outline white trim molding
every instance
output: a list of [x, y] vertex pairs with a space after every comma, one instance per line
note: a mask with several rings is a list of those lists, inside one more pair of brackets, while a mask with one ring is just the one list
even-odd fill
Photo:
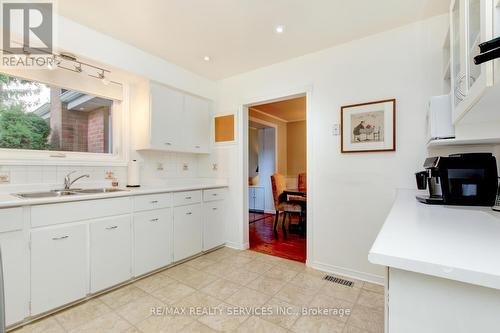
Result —
[[315, 261], [311, 262], [308, 261], [307, 265], [312, 268], [333, 274], [337, 274], [346, 277], [364, 281], [380, 285], [385, 285], [385, 277], [368, 273], [358, 271], [338, 266], [331, 265]]

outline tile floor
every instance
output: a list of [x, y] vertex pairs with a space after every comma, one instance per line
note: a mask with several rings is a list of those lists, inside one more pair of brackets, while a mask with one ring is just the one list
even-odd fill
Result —
[[[300, 263], [251, 251], [239, 251], [225, 248], [216, 251], [171, 268], [68, 309], [14, 331], [18, 333], [108, 332], [142, 333], [177, 332], [269, 332], [273, 333], [291, 332], [383, 333], [383, 287], [355, 280], [354, 287], [346, 287], [322, 280], [324, 273], [306, 267]], [[301, 314], [302, 307], [310, 309], [350, 309], [352, 314], [343, 316], [334, 313], [327, 315]], [[269, 313], [235, 313], [235, 309], [263, 309]], [[200, 313], [173, 313], [165, 314], [165, 310], [182, 309], [195, 310]], [[289, 312], [277, 314], [277, 309]]]

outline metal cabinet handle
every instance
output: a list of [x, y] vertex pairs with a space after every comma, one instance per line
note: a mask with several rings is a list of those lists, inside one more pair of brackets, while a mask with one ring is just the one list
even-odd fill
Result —
[[150, 222], [156, 222], [160, 220], [157, 218], [153, 218], [155, 219], [151, 219]]
[[115, 225], [115, 226], [106, 227], [106, 230], [111, 230], [116, 229], [119, 227]]
[[211, 195], [213, 196], [217, 196], [217, 194], [215, 193], [213, 194]]
[[156, 200], [152, 200], [154, 201], [150, 201], [150, 203], [154, 204], [159, 202]]
[[214, 210], [214, 211], [218, 209], [215, 207], [213, 207], [212, 210]]
[[164, 144], [168, 146], [171, 146], [173, 144], [170, 142], [165, 142]]
[[187, 200], [193, 199], [192, 198], [190, 195], [189, 197], [185, 197], [186, 201]]
[[197, 145], [194, 147], [197, 149], [201, 148], [201, 146]]
[[53, 239], [51, 240], [60, 240], [69, 238], [69, 236], [67, 235], [64, 236], [51, 238]]
[[187, 212], [186, 215], [192, 215], [192, 212]]

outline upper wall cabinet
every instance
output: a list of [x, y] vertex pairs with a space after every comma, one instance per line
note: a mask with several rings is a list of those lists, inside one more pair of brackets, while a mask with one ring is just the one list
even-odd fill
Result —
[[[450, 51], [451, 81], [453, 116], [454, 123], [457, 123], [478, 102], [487, 90], [495, 84], [493, 62], [487, 62], [480, 65], [475, 65], [473, 60], [475, 56], [479, 54], [478, 44], [493, 38], [494, 32], [495, 0], [452, 0], [450, 8]], [[496, 81], [500, 80], [497, 76]]]
[[137, 150], [158, 150], [197, 153], [209, 153], [211, 144], [211, 118], [212, 120], [211, 101], [183, 93], [159, 84], [151, 82], [150, 87], [150, 103], [149, 108], [146, 113], [140, 116], [148, 118], [146, 123], [142, 118], [136, 123], [147, 128], [141, 132], [142, 138], [139, 138]]

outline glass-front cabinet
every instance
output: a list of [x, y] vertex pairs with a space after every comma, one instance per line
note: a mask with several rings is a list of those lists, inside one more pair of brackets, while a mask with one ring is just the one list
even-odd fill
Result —
[[474, 62], [474, 57], [479, 54], [479, 44], [493, 38], [493, 10], [495, 0], [453, 0], [450, 7], [450, 39], [451, 61], [451, 78], [453, 101], [453, 121], [456, 123], [467, 113], [481, 97], [488, 86], [493, 86], [493, 62], [488, 62], [478, 66]]

